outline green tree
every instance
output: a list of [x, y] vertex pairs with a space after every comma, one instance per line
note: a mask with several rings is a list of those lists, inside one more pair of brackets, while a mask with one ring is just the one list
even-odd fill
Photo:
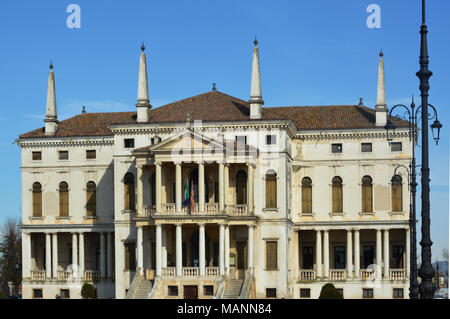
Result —
[[320, 294], [319, 299], [343, 299], [343, 295], [335, 288], [333, 284], [329, 283], [326, 283], [322, 288]]
[[92, 284], [88, 283], [84, 283], [81, 290], [81, 295], [83, 299], [95, 299], [96, 295], [95, 287]]

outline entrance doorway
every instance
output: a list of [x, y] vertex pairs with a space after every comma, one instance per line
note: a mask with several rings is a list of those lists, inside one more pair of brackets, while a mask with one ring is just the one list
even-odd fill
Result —
[[188, 285], [187, 286], [183, 286], [184, 288], [184, 299], [198, 299], [198, 286], [194, 286]]
[[309, 246], [307, 247], [303, 247], [303, 269], [313, 269], [313, 262], [314, 264], [313, 257], [313, 247]]

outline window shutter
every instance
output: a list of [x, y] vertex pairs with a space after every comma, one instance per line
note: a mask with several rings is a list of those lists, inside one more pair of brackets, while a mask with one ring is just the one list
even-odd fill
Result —
[[305, 214], [312, 214], [312, 191], [311, 180], [308, 178], [304, 178], [302, 181], [302, 213]]
[[369, 176], [365, 176], [362, 181], [362, 212], [371, 212], [373, 211], [372, 206], [372, 181], [370, 177]]
[[266, 244], [266, 269], [269, 270], [276, 270], [277, 268], [277, 242], [275, 241], [267, 241]]
[[90, 181], [87, 185], [86, 196], [86, 206], [87, 216], [95, 216], [96, 214], [96, 187], [94, 183]]
[[42, 192], [41, 185], [38, 183], [34, 183], [32, 192], [33, 192], [32, 200], [33, 208], [33, 217], [42, 217]]
[[403, 210], [402, 207], [402, 186], [401, 181], [398, 177], [394, 177], [394, 182], [393, 180], [391, 188], [392, 190], [392, 211], [396, 212], [400, 212]]

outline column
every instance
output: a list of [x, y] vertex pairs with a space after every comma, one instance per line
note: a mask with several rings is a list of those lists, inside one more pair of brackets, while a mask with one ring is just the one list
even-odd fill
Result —
[[167, 267], [167, 231], [164, 226], [163, 228], [162, 226], [162, 252], [161, 263], [163, 268]]
[[406, 270], [406, 279], [409, 280], [410, 274], [410, 264], [411, 262], [410, 257], [411, 249], [410, 234], [410, 230], [409, 228], [405, 230], [406, 236], [405, 240], [406, 244], [406, 262], [405, 266]]
[[229, 193], [228, 195], [229, 189], [229, 164], [225, 163], [224, 166], [224, 206], [229, 205]]
[[251, 226], [248, 226], [248, 246], [247, 257], [248, 259], [247, 264], [247, 268], [253, 268], [253, 225], [249, 225]]
[[105, 235], [102, 231], [100, 234], [100, 278], [104, 279], [106, 275], [105, 268]]
[[221, 162], [219, 164], [219, 212], [222, 212], [224, 209], [224, 164], [225, 163]]
[[354, 277], [356, 278], [360, 278], [360, 234], [358, 229], [354, 230], [354, 263], [355, 265], [354, 270], [355, 268]]
[[177, 223], [176, 228], [176, 276], [181, 277], [182, 275], [182, 225]]
[[248, 163], [248, 175], [247, 188], [248, 196], [247, 194], [248, 202], [248, 211], [249, 213], [253, 213], [253, 205], [254, 207], [253, 200], [253, 181], [254, 169], [253, 164]]
[[181, 214], [182, 198], [182, 172], [181, 163], [176, 163], [176, 195], [176, 210], [177, 214]]
[[350, 229], [348, 230], [347, 231], [347, 278], [352, 278], [353, 276], [353, 263], [352, 258], [353, 260], [352, 243], [352, 230]]
[[323, 238], [324, 244], [323, 242], [324, 252], [324, 257], [323, 255], [324, 263], [324, 277], [327, 278], [329, 277], [329, 232], [328, 230], [324, 230]]
[[230, 237], [229, 230], [230, 230], [228, 225], [226, 225], [225, 228], [225, 235], [224, 233], [225, 241], [225, 245], [224, 249], [225, 257], [224, 255], [225, 267], [225, 274], [228, 276], [230, 272], [229, 254], [230, 248]]
[[381, 279], [382, 269], [381, 267], [382, 263], [382, 255], [381, 230], [377, 228], [376, 233], [376, 275], [377, 279]]
[[321, 238], [321, 230], [317, 230], [316, 233], [316, 269], [317, 277], [322, 277], [322, 256], [321, 245], [322, 247]]
[[31, 276], [31, 250], [32, 252], [31, 243], [31, 234], [26, 232], [22, 231], [22, 258], [23, 262], [22, 267], [22, 277], [25, 278], [30, 278]]
[[219, 274], [220, 276], [224, 275], [225, 271], [224, 264], [224, 248], [225, 244], [224, 240], [225, 234], [225, 226], [222, 224], [220, 224], [219, 227]]
[[143, 227], [141, 226], [137, 226], [137, 267], [141, 275], [142, 273], [143, 275]]
[[[50, 232], [45, 234], [46, 238], [46, 249], [45, 264], [46, 274], [46, 278], [50, 278], [52, 277], [51, 268], [52, 270], [51, 263], [51, 236]], [[30, 274], [27, 274], [27, 278], [29, 275]]]
[[107, 278], [112, 278], [113, 276], [112, 267], [113, 269], [113, 265], [112, 252], [113, 250], [112, 233], [108, 231], [107, 236]]
[[384, 232], [384, 259], [383, 257], [384, 265], [384, 277], [385, 279], [389, 279], [390, 276], [389, 271], [389, 229], [385, 229]]
[[58, 250], [57, 233], [53, 233], [52, 236], [53, 237], [52, 240], [53, 247], [52, 248], [52, 276], [53, 278], [57, 278], [58, 274], [57, 275], [58, 265]]
[[161, 225], [156, 225], [156, 276], [161, 276], [161, 266], [162, 246], [162, 232]]
[[204, 214], [205, 210], [205, 187], [204, 164], [205, 163], [201, 162], [198, 165], [198, 186], [199, 192], [198, 196], [199, 200], [199, 212]]
[[155, 188], [156, 186], [155, 194], [156, 198], [155, 201], [156, 207], [156, 211], [159, 212], [161, 211], [161, 190], [162, 186], [161, 169], [161, 163], [157, 162], [156, 164], [155, 162]]
[[72, 236], [72, 266], [73, 276], [78, 276], [78, 272], [77, 274], [78, 268], [78, 240], [77, 233], [73, 233]]
[[200, 224], [199, 227], [199, 262], [200, 272], [200, 276], [205, 276], [205, 228], [204, 224]]
[[81, 232], [79, 234], [79, 272], [80, 278], [84, 278], [85, 262], [84, 242], [84, 234], [85, 233]]
[[141, 165], [137, 165], [137, 213], [138, 215], [142, 215], [143, 213], [143, 177], [142, 179], [143, 171], [143, 166]]

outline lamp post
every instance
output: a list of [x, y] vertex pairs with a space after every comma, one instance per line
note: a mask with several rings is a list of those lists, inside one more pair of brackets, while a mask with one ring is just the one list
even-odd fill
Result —
[[[416, 177], [416, 168], [422, 165], [416, 165], [415, 152], [415, 146], [418, 134], [419, 118], [420, 120], [419, 112], [424, 108], [420, 107], [415, 109], [414, 97], [409, 108], [402, 104], [397, 104], [390, 109], [388, 119], [392, 119], [394, 111], [401, 109], [405, 111], [402, 118], [408, 121], [408, 134], [412, 147], [412, 158], [408, 169], [405, 165], [400, 165], [395, 168], [394, 173], [393, 182], [398, 169], [403, 168], [407, 171], [410, 188], [410, 216], [409, 220], [410, 232], [410, 241], [411, 245], [410, 254], [410, 299], [418, 299], [419, 295], [419, 285], [417, 279], [418, 272], [417, 267], [417, 255], [416, 232], [416, 190], [417, 186]], [[435, 120], [431, 126], [433, 137], [437, 146], [440, 136], [440, 130], [443, 125], [439, 122], [437, 112], [434, 106], [429, 105], [433, 111], [433, 114], [427, 114], [427, 119], [430, 120], [434, 119]], [[386, 126], [387, 134], [387, 139], [390, 145], [392, 140], [392, 136], [395, 131], [395, 125], [389, 120]], [[399, 119], [399, 116], [394, 117]]]

